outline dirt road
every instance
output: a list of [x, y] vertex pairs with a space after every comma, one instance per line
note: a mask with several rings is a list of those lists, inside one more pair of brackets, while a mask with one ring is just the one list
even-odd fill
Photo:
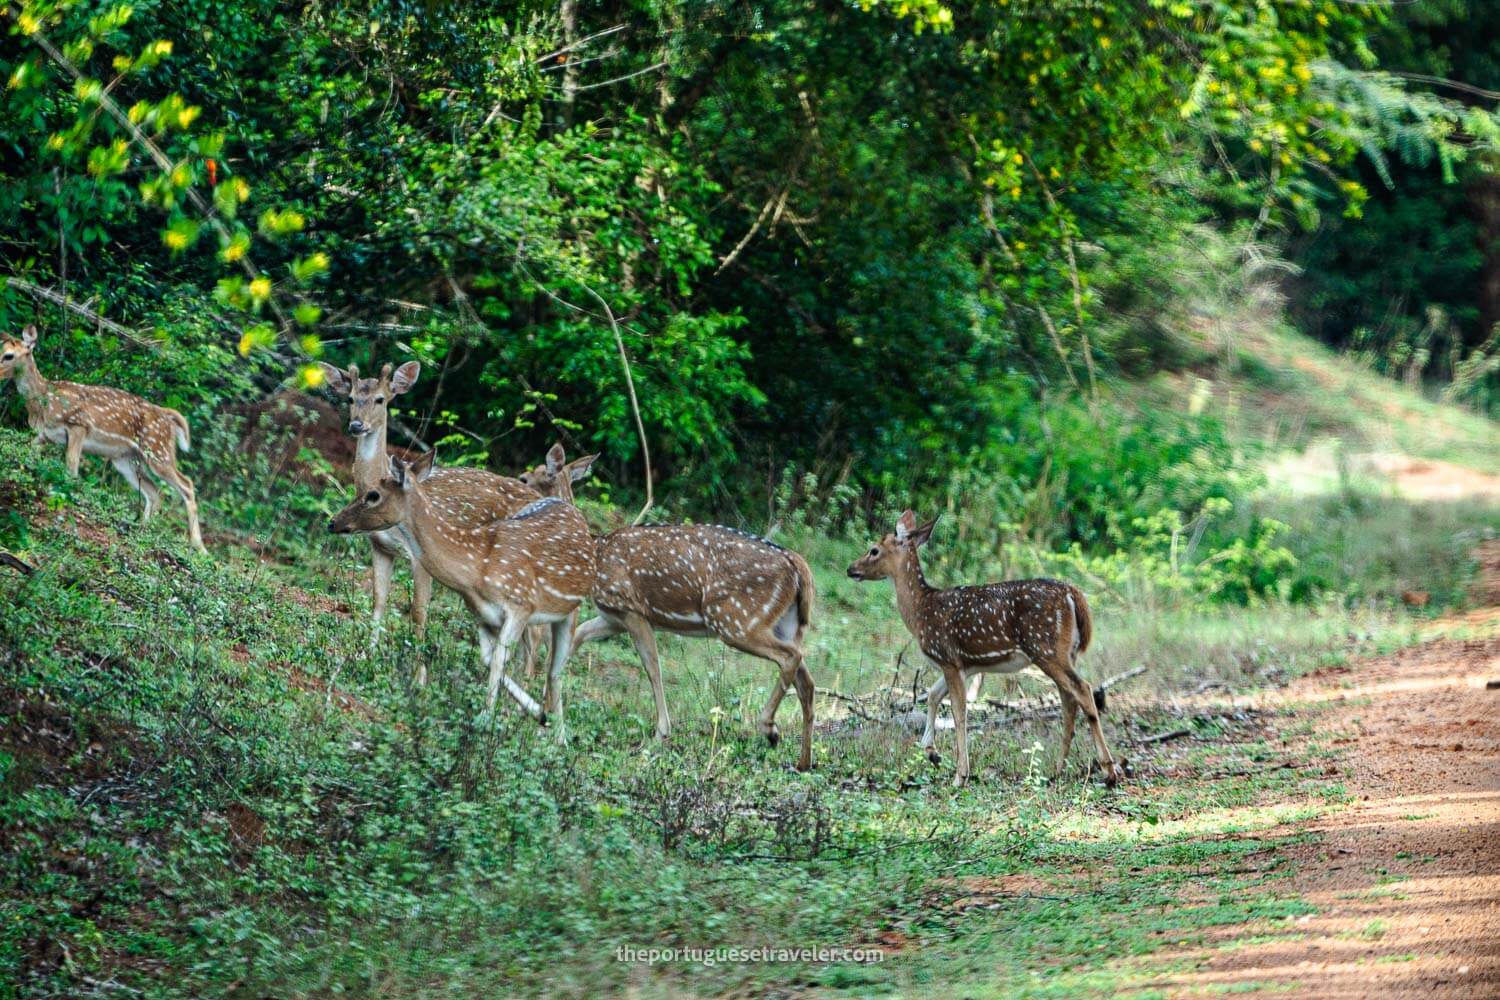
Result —
[[1320, 737], [1340, 747], [1356, 803], [1314, 825], [1319, 839], [1296, 854], [1295, 891], [1318, 910], [1299, 919], [1294, 930], [1204, 954], [1193, 970], [1171, 983], [1181, 994], [1264, 989], [1282, 994], [1323, 998], [1386, 997], [1500, 997], [1500, 690], [1486, 689], [1486, 681], [1500, 681], [1500, 638], [1493, 637], [1500, 606], [1500, 542], [1489, 542], [1479, 550], [1487, 608], [1443, 625], [1493, 636], [1484, 639], [1440, 638], [1386, 656], [1312, 674], [1285, 692], [1290, 701], [1326, 706], [1319, 719]]

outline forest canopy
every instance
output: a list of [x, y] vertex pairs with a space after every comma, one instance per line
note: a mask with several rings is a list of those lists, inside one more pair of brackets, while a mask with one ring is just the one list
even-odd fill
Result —
[[[629, 364], [658, 480], [710, 510], [761, 501], [790, 466], [855, 486], [866, 499], [941, 489], [958, 475], [1065, 482], [1074, 538], [1110, 531], [1112, 505], [1184, 461], [1233, 466], [1211, 420], [1110, 412], [1112, 385], [1201, 360], [1193, 314], [1241, 291], [1289, 248], [1330, 262], [1308, 294], [1345, 306], [1320, 332], [1406, 372], [1425, 321], [1420, 289], [1407, 289], [1399, 323], [1380, 326], [1368, 290], [1399, 276], [1358, 248], [1362, 225], [1398, 226], [1383, 192], [1399, 185], [1439, 214], [1484, 172], [1496, 136], [1487, 101], [1421, 82], [1495, 62], [1466, 48], [1457, 67], [1436, 54], [1464, 24], [1457, 0], [1426, 34], [1389, 28], [1410, 11], [1332, 1], [760, 0], [303, 4], [255, 0], [238, 4], [23, 2], [7, 5], [0, 129], [4, 239], [0, 326], [38, 320], [77, 376], [112, 377], [199, 413], [284, 384], [317, 389], [317, 359], [369, 367], [414, 358], [427, 369], [403, 425], [452, 461], [519, 469], [560, 436], [575, 450], [603, 450], [608, 479], [637, 490], [644, 474], [624, 371]], [[1493, 306], [1453, 304], [1447, 372], [1488, 385]], [[1476, 272], [1488, 257], [1478, 242], [1439, 251], [1430, 268]]]

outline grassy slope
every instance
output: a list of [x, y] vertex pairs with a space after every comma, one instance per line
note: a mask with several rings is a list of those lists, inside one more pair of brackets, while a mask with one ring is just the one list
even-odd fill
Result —
[[[782, 709], [783, 746], [771, 751], [752, 732], [772, 668], [704, 642], [663, 642], [676, 734], [668, 747], [650, 740], [649, 693], [625, 644], [593, 646], [571, 666], [566, 748], [512, 716], [476, 729], [478, 674], [463, 614], [449, 595], [425, 644], [396, 627], [382, 650], [367, 652], [357, 545], [311, 537], [317, 518], [281, 510], [267, 559], [221, 540], [213, 562], [186, 557], [177, 510], [142, 530], [121, 484], [97, 465], [79, 483], [65, 480], [55, 452], [39, 460], [22, 434], [0, 430], [2, 538], [40, 567], [27, 580], [0, 569], [0, 883], [0, 990], [110, 993], [120, 984], [158, 995], [380, 993], [435, 996], [509, 989], [587, 995], [632, 984], [649, 994], [800, 986], [831, 990], [916, 992], [961, 979], [973, 994], [1061, 996], [1131, 987], [1147, 975], [1132, 958], [1197, 938], [1215, 925], [1302, 912], [1292, 896], [1246, 903], [1241, 887], [1285, 876], [1266, 831], [1337, 806], [1344, 792], [1315, 745], [1286, 768], [1267, 732], [1295, 733], [1308, 723], [1217, 708], [1188, 710], [1196, 741], [1131, 752], [1140, 777], [1114, 794], [1085, 781], [1080, 747], [1063, 782], [1032, 781], [1054, 762], [1056, 721], [1024, 721], [975, 738], [977, 783], [956, 794], [901, 733], [870, 727], [850, 733], [839, 702], [819, 700], [835, 731], [819, 739], [815, 774], [792, 774], [795, 707]], [[1460, 595], [1471, 509], [1426, 507], [1345, 484], [1337, 494], [1266, 495], [1305, 552], [1357, 584], [1370, 607], [1207, 609], [1146, 592], [1096, 599], [1101, 640], [1085, 667], [1095, 679], [1143, 662], [1153, 670], [1115, 695], [1107, 732], [1115, 743], [1184, 724], [1165, 697], [1217, 680], [1239, 691], [1346, 653], [1351, 632], [1388, 644], [1408, 634], [1388, 609], [1410, 560], [1422, 558], [1439, 601]], [[858, 585], [841, 576], [860, 540], [798, 539], [818, 574], [821, 607], [808, 661], [821, 686], [855, 694], [889, 680], [906, 642], [886, 585]], [[616, 946], [845, 946], [875, 943], [893, 950], [882, 966], [806, 963], [648, 968], [615, 962]], [[1428, 453], [1479, 466], [1494, 426], [1421, 402], [1297, 341], [1284, 343], [1367, 399], [1391, 399], [1441, 430]], [[1368, 435], [1371, 409], [1301, 383], [1296, 369], [1223, 386], [1247, 401], [1270, 391]], [[419, 658], [430, 663], [435, 683], [419, 692], [407, 682]], [[1418, 434], [1402, 430], [1405, 450], [1422, 455]]]

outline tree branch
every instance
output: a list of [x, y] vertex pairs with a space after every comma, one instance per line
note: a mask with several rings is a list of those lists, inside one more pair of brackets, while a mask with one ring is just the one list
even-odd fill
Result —
[[[100, 105], [109, 116], [131, 136], [132, 140], [144, 149], [160, 170], [169, 174], [175, 165], [161, 148], [138, 126], [134, 123], [106, 89], [97, 98]], [[188, 199], [214, 231], [226, 242], [232, 235], [214, 207], [194, 186], [189, 185], [183, 190]], [[77, 81], [86, 79], [85, 74], [69, 59], [38, 29], [29, 36], [54, 62]], [[291, 329], [291, 322], [275, 299], [271, 298], [267, 301], [283, 332]], [[247, 255], [239, 260], [241, 268], [251, 280], [261, 277], [261, 272]]]
[[136, 332], [105, 317], [85, 304], [77, 302], [69, 296], [54, 289], [37, 285], [21, 278], [9, 277], [0, 280], [7, 286], [26, 293], [34, 297], [54, 304], [94, 323], [99, 327], [143, 347], [155, 348], [160, 345], [144, 339]]

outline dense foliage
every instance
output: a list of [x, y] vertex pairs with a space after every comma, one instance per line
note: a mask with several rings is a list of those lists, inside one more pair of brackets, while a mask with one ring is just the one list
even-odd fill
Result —
[[[350, 5], [35, 2], [10, 6], [0, 121], [7, 234], [2, 266], [25, 281], [0, 297], [0, 324], [42, 318], [53, 364], [83, 376], [114, 376], [202, 409], [292, 378], [316, 386], [315, 357], [373, 365], [414, 355], [428, 367], [404, 426], [442, 445], [447, 459], [516, 468], [560, 435], [577, 449], [604, 450], [608, 477], [635, 488], [645, 474], [625, 382], [629, 367], [658, 477], [696, 509], [748, 508], [764, 499], [788, 463], [815, 470], [824, 484], [854, 482], [868, 498], [938, 494], [960, 471], [1031, 483], [1042, 464], [1076, 465], [1056, 496], [1073, 538], [1101, 537], [1087, 467], [1149, 436], [1166, 456], [1227, 449], [1202, 422], [1143, 423], [1108, 402], [1109, 381], [1188, 362], [1193, 302], [1225, 279], [1183, 262], [1204, 254], [1241, 268], [1283, 226], [1359, 211], [1368, 196], [1355, 160], [1386, 170], [1384, 149], [1399, 143], [1451, 167], [1490, 141], [1483, 110], [1406, 91], [1370, 66], [1385, 13], [1371, 4], [1138, 0], [1064, 6], [1032, 0], [897, 4], [838, 0], [369, 3]], [[67, 294], [147, 335], [140, 348], [47, 301], [39, 289]], [[1108, 504], [1143, 505], [1150, 491], [1110, 487]]]
[[[1500, 354], [1494, 331], [1500, 316], [1500, 258], [1495, 245], [1500, 229], [1500, 195], [1491, 152], [1436, 170], [1427, 143], [1399, 144], [1388, 164], [1367, 162], [1360, 171], [1371, 195], [1359, 220], [1324, 219], [1321, 227], [1297, 240], [1292, 253], [1304, 270], [1292, 296], [1298, 320], [1311, 332], [1339, 346], [1357, 349], [1383, 372], [1413, 380], [1432, 375], [1448, 383], [1449, 394], [1492, 409]], [[1372, 36], [1371, 45], [1381, 62], [1409, 86], [1433, 87], [1467, 105], [1491, 108], [1500, 96], [1500, 12], [1492, 4], [1460, 0], [1396, 6], [1389, 21]]]

